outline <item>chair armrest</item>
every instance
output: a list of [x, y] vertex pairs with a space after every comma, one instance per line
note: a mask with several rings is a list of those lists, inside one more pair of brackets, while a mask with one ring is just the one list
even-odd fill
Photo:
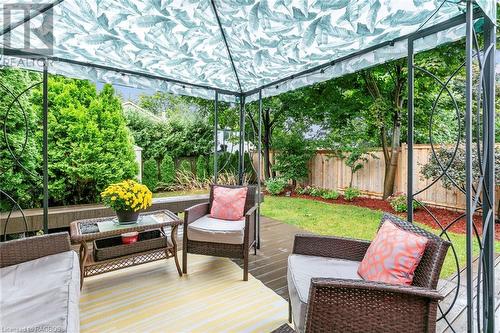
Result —
[[327, 257], [357, 261], [362, 261], [363, 258], [371, 242], [367, 241], [330, 236], [310, 235], [300, 234], [295, 236], [294, 244], [292, 253], [298, 254]]
[[255, 205], [253, 207], [248, 210], [245, 214], [245, 219], [248, 219], [254, 216], [255, 216], [256, 211], [258, 207], [259, 206]]
[[435, 328], [438, 301], [443, 298], [437, 291], [420, 287], [401, 285], [396, 285], [360, 280], [334, 279], [328, 278], [312, 278], [311, 283], [306, 321], [306, 332], [329, 331], [340, 331], [359, 332], [370, 331], [377, 332], [381, 331], [406, 332], [434, 332]]
[[205, 202], [207, 203], [203, 203], [195, 205], [189, 208], [184, 211], [184, 224], [186, 228], [188, 224], [189, 224], [195, 221], [201, 217], [209, 213], [209, 202]]
[[69, 233], [64, 232], [60, 233], [57, 233], [14, 240], [0, 243], [0, 268], [14, 265], [47, 256], [72, 250], [71, 249]]
[[258, 206], [259, 205], [254, 205], [253, 207], [248, 210], [245, 214], [245, 233], [246, 243], [249, 247], [252, 244], [255, 239], [256, 227], [256, 214]]

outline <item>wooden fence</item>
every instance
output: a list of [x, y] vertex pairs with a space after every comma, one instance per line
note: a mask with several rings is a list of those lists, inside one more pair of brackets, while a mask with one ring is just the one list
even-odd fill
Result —
[[[349, 186], [351, 174], [350, 168], [345, 163], [342, 159], [332, 156], [332, 152], [325, 150], [319, 150], [310, 162], [308, 185], [337, 190], [341, 191]], [[355, 173], [353, 180], [353, 186], [362, 191], [363, 195], [378, 198], [382, 198], [385, 166], [382, 151], [379, 149], [372, 152], [377, 158], [370, 157], [364, 168]], [[422, 193], [416, 198], [430, 205], [462, 210], [465, 209], [465, 196], [460, 192], [456, 190], [448, 190], [443, 187], [441, 182], [439, 181]], [[420, 171], [423, 165], [427, 163], [432, 153], [430, 145], [420, 144], [422, 145], [414, 145], [414, 168], [415, 172], [414, 179], [414, 189], [420, 189], [424, 188], [433, 181], [425, 179], [421, 176]], [[403, 144], [400, 151], [394, 189], [395, 193], [399, 192], [406, 193], [407, 183], [407, 155], [408, 151], [407, 146]], [[497, 187], [497, 199], [500, 194], [499, 187]]]
[[[325, 188], [341, 190], [348, 187], [351, 175], [351, 172], [342, 159], [332, 156], [331, 152], [327, 151], [318, 151], [310, 163], [310, 170], [308, 184]], [[366, 196], [381, 198], [383, 193], [383, 188], [385, 165], [382, 150], [376, 150], [372, 152], [375, 157], [369, 157], [368, 161], [363, 168], [354, 174], [353, 181], [353, 186], [361, 190]], [[430, 188], [419, 195], [418, 199], [432, 205], [461, 209], [465, 207], [465, 203], [464, 196], [458, 191], [445, 189], [439, 181]], [[414, 152], [415, 169], [414, 186], [415, 189], [421, 189], [427, 186], [431, 181], [421, 177], [420, 170], [424, 164], [428, 162], [429, 158], [432, 154], [430, 145], [414, 145]], [[399, 156], [394, 188], [394, 193], [401, 192], [406, 193], [407, 183], [407, 170], [406, 166], [408, 150], [406, 145], [402, 145]]]

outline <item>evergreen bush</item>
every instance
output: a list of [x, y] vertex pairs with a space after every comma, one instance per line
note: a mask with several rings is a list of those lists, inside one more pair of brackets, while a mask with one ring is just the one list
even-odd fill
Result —
[[200, 155], [197, 159], [196, 164], [196, 176], [198, 180], [203, 180], [207, 179], [208, 175], [207, 170], [207, 160], [204, 156]]
[[142, 183], [147, 186], [150, 190], [154, 192], [158, 186], [158, 175], [157, 162], [153, 159], [149, 159], [144, 162], [143, 168], [143, 172]]
[[174, 162], [171, 156], [169, 155], [165, 155], [162, 161], [160, 166], [160, 170], [161, 182], [164, 184], [169, 185], [175, 182], [175, 167]]

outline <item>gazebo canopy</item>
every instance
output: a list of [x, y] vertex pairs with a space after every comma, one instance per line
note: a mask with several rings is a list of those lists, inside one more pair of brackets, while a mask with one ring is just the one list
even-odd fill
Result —
[[[416, 53], [465, 36], [464, 24], [448, 24], [463, 13], [465, 6], [463, 1], [423, 0], [375, 0], [359, 1], [337, 0], [152, 0], [143, 1], [123, 0], [57, 0], [50, 3], [45, 0], [8, 0], [2, 9], [4, 20], [2, 46], [6, 55], [13, 55], [12, 50], [23, 50], [28, 39], [30, 49], [42, 49], [50, 45], [50, 72], [68, 76], [213, 99], [215, 89], [226, 95], [226, 101], [242, 95], [250, 96], [261, 89], [263, 96], [269, 96], [352, 72], [407, 55], [407, 37], [421, 30], [436, 28], [435, 33], [415, 42]], [[495, 22], [495, 0], [477, 0], [476, 4]], [[24, 3], [41, 3], [24, 12], [8, 7], [9, 2], [18, 5]], [[37, 64], [19, 60], [18, 66], [36, 69]], [[29, 21], [30, 34], [27, 38], [23, 22]], [[47, 24], [48, 16], [48, 9], [52, 10], [53, 24]]]

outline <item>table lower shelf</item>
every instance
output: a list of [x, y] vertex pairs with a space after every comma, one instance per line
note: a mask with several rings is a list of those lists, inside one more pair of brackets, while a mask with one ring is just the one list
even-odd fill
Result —
[[137, 253], [121, 257], [95, 262], [90, 254], [84, 267], [84, 277], [88, 277], [124, 268], [159, 260], [174, 257], [173, 248], [162, 248], [149, 251]]

